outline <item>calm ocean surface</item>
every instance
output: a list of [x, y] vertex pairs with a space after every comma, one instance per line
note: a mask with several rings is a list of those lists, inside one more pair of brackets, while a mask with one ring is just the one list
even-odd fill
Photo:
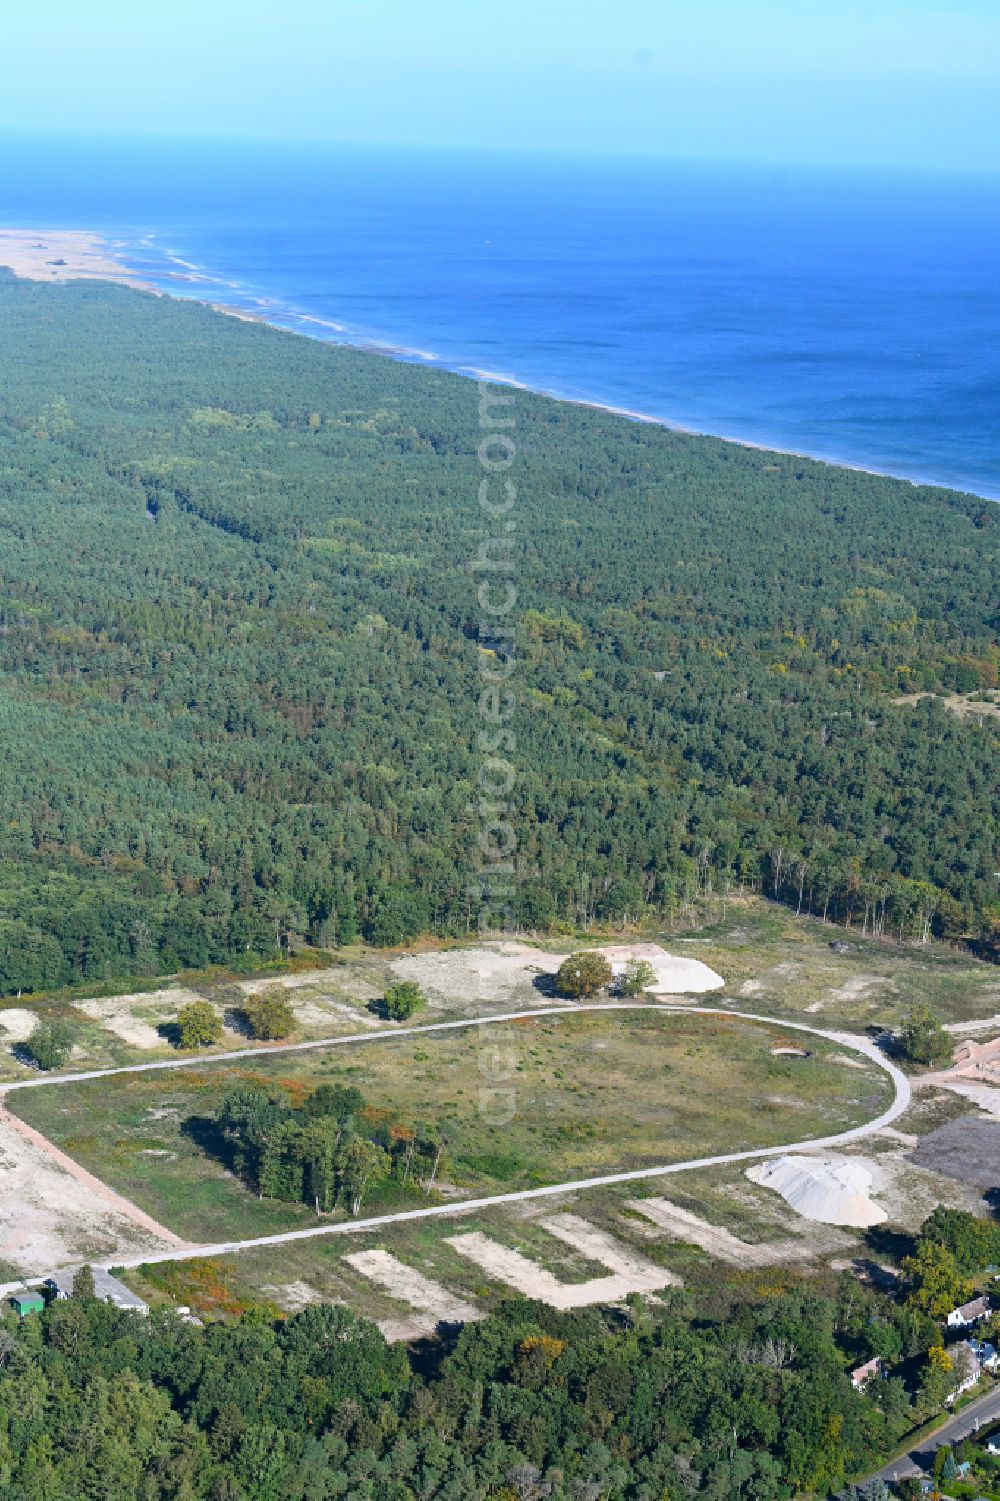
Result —
[[616, 405], [706, 431], [947, 484], [1000, 499], [1000, 176], [749, 167], [268, 145], [131, 142], [7, 136], [0, 139], [0, 225], [95, 228], [122, 242], [124, 256], [148, 279], [173, 292], [251, 307], [275, 322], [319, 337], [390, 348], [462, 372], [488, 371], [557, 394]]

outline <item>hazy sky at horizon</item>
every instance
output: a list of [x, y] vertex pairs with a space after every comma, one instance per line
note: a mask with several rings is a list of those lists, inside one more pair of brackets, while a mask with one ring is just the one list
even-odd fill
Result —
[[991, 168], [1000, 167], [1000, 3], [996, 0], [503, 0], [282, 0], [176, 0], [168, 7], [137, 7], [134, 0], [49, 0], [45, 7], [18, 6], [4, 20], [0, 127], [135, 131], [436, 145], [595, 150], [691, 157]]

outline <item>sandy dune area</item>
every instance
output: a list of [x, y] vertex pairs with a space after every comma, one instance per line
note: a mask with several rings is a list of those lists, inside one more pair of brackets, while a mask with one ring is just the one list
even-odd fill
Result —
[[146, 285], [137, 277], [133, 275], [115, 255], [114, 248], [97, 234], [83, 230], [46, 230], [0, 229], [0, 265], [9, 267], [16, 276], [28, 279], [61, 282], [77, 279], [112, 280], [139, 287]]

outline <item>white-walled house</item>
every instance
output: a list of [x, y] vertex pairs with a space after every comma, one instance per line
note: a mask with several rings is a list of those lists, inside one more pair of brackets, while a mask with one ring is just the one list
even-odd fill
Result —
[[954, 1309], [947, 1315], [946, 1324], [949, 1328], [969, 1327], [990, 1314], [992, 1310], [989, 1298], [984, 1295]]

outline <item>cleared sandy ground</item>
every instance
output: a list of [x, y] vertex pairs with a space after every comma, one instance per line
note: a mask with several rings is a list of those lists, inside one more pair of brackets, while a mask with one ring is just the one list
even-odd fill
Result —
[[380, 1323], [380, 1328], [387, 1339], [412, 1338], [415, 1326], [424, 1334], [432, 1333], [440, 1323], [463, 1323], [482, 1318], [484, 1312], [438, 1283], [403, 1263], [387, 1251], [376, 1249], [348, 1255], [343, 1259], [356, 1270], [392, 1297], [409, 1306], [420, 1317], [416, 1320], [393, 1320]]
[[27, 1276], [42, 1274], [89, 1259], [108, 1261], [118, 1256], [183, 1247], [186, 1243], [66, 1156], [33, 1129], [0, 1108], [0, 1256]]
[[339, 1029], [346, 1023], [352, 1026], [376, 1030], [384, 1023], [367, 1010], [365, 1003], [378, 997], [378, 989], [352, 978], [350, 986], [356, 997], [350, 1001], [343, 999], [339, 993], [346, 982], [343, 968], [302, 972], [298, 974], [258, 979], [240, 982], [238, 988], [248, 998], [273, 990], [283, 989], [298, 1026], [312, 1030]]
[[[168, 1040], [159, 1029], [176, 1021], [180, 1010], [188, 1004], [206, 1001], [206, 995], [177, 985], [157, 990], [75, 1002], [76, 1008], [129, 1045], [141, 1050], [162, 1049]], [[352, 1028], [377, 1029], [383, 1024], [360, 1005], [354, 1006], [323, 993], [323, 983], [329, 984], [334, 971], [316, 971], [305, 974], [242, 982], [237, 988], [247, 999], [270, 989], [285, 990], [298, 1027], [312, 1032], [339, 1031], [348, 1023]], [[243, 1035], [238, 1019], [239, 1001], [234, 1006], [209, 998], [209, 1002], [222, 1018], [225, 1032], [234, 1038]], [[0, 1027], [6, 1013], [0, 1012]]]
[[645, 960], [650, 963], [656, 975], [656, 983], [647, 987], [645, 994], [666, 995], [678, 993], [699, 994], [722, 988], [725, 982], [722, 977], [701, 961], [685, 956], [671, 955], [658, 944], [650, 943], [603, 945], [598, 951], [605, 956], [616, 976], [623, 972], [628, 962], [634, 959]]
[[[554, 976], [565, 957], [519, 941], [498, 941], [471, 948], [408, 956], [393, 962], [390, 969], [397, 978], [417, 981], [427, 993], [433, 1005], [461, 1003], [502, 1005], [533, 994], [536, 1005], [543, 998], [533, 984], [538, 976]], [[604, 955], [617, 975], [631, 958], [646, 959], [652, 966], [657, 978], [647, 993], [655, 995], [698, 994], [722, 988], [724, 979], [699, 960], [670, 954], [656, 943], [583, 945]]]
[[238, 987], [246, 996], [253, 996], [269, 990], [282, 989], [286, 991], [340, 989], [344, 981], [344, 970], [337, 968], [327, 968], [253, 979], [238, 982]]
[[1000, 1039], [979, 1043], [968, 1037], [956, 1046], [951, 1067], [921, 1076], [914, 1080], [914, 1086], [920, 1088], [935, 1087], [947, 1089], [969, 1100], [991, 1115], [1000, 1117]]
[[519, 1251], [504, 1246], [479, 1232], [449, 1238], [448, 1243], [461, 1254], [479, 1265], [484, 1271], [528, 1297], [545, 1302], [557, 1309], [564, 1310], [596, 1304], [619, 1302], [633, 1292], [652, 1292], [680, 1282], [676, 1276], [646, 1260], [603, 1231], [574, 1215], [564, 1214], [540, 1221], [545, 1230], [589, 1259], [608, 1268], [610, 1275], [576, 1283], [566, 1283]]
[[713, 1225], [665, 1199], [655, 1197], [642, 1200], [631, 1200], [628, 1207], [639, 1213], [673, 1238], [693, 1244], [713, 1257], [741, 1267], [759, 1268], [781, 1262], [807, 1260], [811, 1249], [803, 1240], [785, 1240], [761, 1244], [750, 1244], [723, 1228]]
[[0, 1010], [0, 1044], [14, 1045], [26, 1041], [32, 1034], [38, 1022], [37, 1014], [25, 1008], [12, 1007]]
[[272, 1297], [282, 1309], [289, 1313], [298, 1312], [309, 1306], [319, 1303], [340, 1301], [325, 1296], [302, 1279], [297, 1279], [291, 1282], [279, 1284], [263, 1284], [261, 1290]]
[[0, 265], [7, 266], [19, 277], [52, 282], [63, 282], [73, 279], [90, 279], [113, 280], [140, 287], [145, 285], [139, 278], [133, 275], [115, 255], [113, 246], [93, 232], [84, 230], [46, 230], [0, 229]]
[[[169, 1041], [161, 1029], [173, 1024], [184, 1005], [208, 1000], [222, 1017], [225, 1031], [234, 1038], [243, 1035], [239, 1015], [241, 997], [251, 998], [269, 990], [283, 990], [295, 1017], [296, 1031], [310, 1036], [337, 1035], [346, 1029], [376, 1032], [386, 1028], [386, 1022], [368, 1009], [367, 1003], [377, 999], [383, 991], [339, 966], [291, 974], [248, 979], [218, 994], [218, 998], [175, 984], [158, 989], [75, 1001], [75, 1009], [138, 1051], [163, 1050]], [[430, 1012], [497, 1011], [521, 1001], [534, 1005], [560, 1004], [559, 998], [535, 985], [538, 977], [554, 975], [565, 955], [552, 954], [525, 943], [502, 941], [468, 948], [404, 956], [389, 963], [392, 978], [416, 980], [428, 997]], [[657, 944], [604, 945], [600, 950], [619, 974], [631, 957], [644, 958], [652, 964], [658, 979], [649, 989], [651, 995], [697, 994], [722, 987], [723, 979], [698, 960], [670, 955]], [[26, 1007], [0, 1011], [0, 1046], [15, 1046], [27, 1038], [37, 1019]]]
[[205, 999], [199, 993], [179, 987], [170, 987], [155, 991], [126, 994], [106, 998], [76, 1001], [74, 1007], [133, 1047], [142, 1049], [163, 1048], [166, 1038], [156, 1029], [175, 1021], [182, 1007]]

